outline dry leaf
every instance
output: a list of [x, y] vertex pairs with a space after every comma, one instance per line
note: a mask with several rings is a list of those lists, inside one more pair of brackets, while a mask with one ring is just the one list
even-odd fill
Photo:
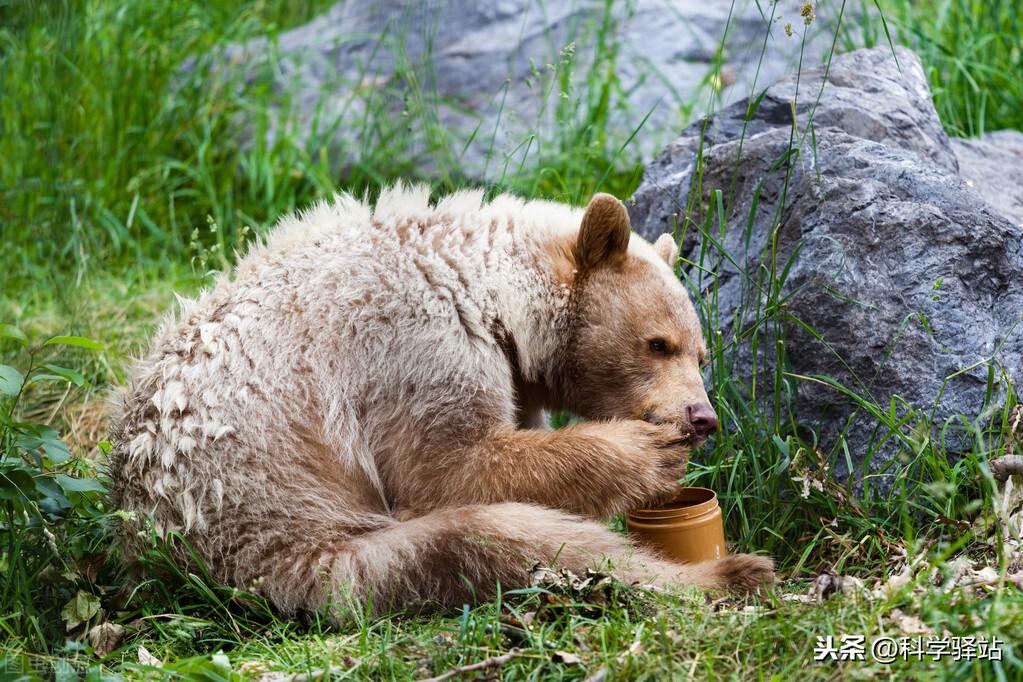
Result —
[[562, 651], [556, 651], [552, 656], [553, 662], [560, 662], [569, 665], [574, 665], [581, 664], [582, 660], [578, 655], [570, 652]]
[[245, 676], [262, 676], [269, 671], [270, 663], [263, 661], [245, 661], [240, 664], [238, 672]]
[[[962, 587], [979, 586], [991, 586], [996, 585], [1000, 582], [1001, 578], [997, 570], [994, 567], [988, 566], [978, 570], [968, 570], [959, 580], [958, 586]], [[1023, 571], [1019, 571], [1015, 573], [1010, 573], [1005, 576], [1005, 582], [1023, 590]]]
[[97, 657], [102, 658], [106, 656], [117, 648], [124, 638], [124, 629], [121, 625], [107, 622], [95, 626], [88, 631], [88, 640], [93, 649], [94, 653]]
[[824, 600], [833, 594], [859, 595], [864, 591], [864, 585], [861, 579], [851, 576], [839, 575], [829, 569], [817, 577], [810, 587], [808, 595], [811, 599], [819, 602]]
[[816, 601], [821, 602], [828, 598], [832, 594], [838, 591], [838, 577], [834, 572], [829, 570], [817, 576], [811, 585], [810, 589], [810, 593]]
[[961, 555], [951, 561], [948, 565], [950, 566], [949, 577], [942, 587], [943, 592], [948, 593], [961, 583], [964, 577], [970, 570], [970, 563], [968, 557]]
[[999, 577], [996, 569], [990, 566], [978, 570], [973, 570], [969, 571], [960, 584], [964, 586], [977, 585], [989, 585], [997, 582]]
[[852, 594], [856, 595], [866, 593], [866, 588], [862, 579], [854, 576], [843, 576], [842, 579], [841, 590], [843, 594]]
[[163, 663], [146, 649], [144, 646], [140, 646], [138, 650], [138, 659], [140, 664], [155, 667], [162, 667]]
[[903, 567], [902, 572], [896, 575], [891, 576], [884, 584], [880, 584], [873, 590], [872, 595], [874, 599], [886, 598], [895, 594], [908, 584], [912, 579], [913, 573], [911, 568], [908, 565]]
[[535, 587], [564, 586], [564, 580], [558, 573], [542, 566], [538, 566], [530, 572], [530, 586]]
[[61, 611], [61, 616], [66, 624], [66, 628], [69, 632], [81, 624], [86, 623], [97, 614], [100, 608], [100, 601], [98, 597], [82, 590], [78, 590], [75, 596], [68, 602], [64, 606]]
[[907, 635], [934, 635], [933, 630], [917, 617], [905, 613], [899, 609], [893, 609], [890, 614], [893, 621], [902, 632]]
[[998, 572], [994, 567], [988, 566], [975, 573], [976, 577], [979, 582], [994, 582], [998, 580]]

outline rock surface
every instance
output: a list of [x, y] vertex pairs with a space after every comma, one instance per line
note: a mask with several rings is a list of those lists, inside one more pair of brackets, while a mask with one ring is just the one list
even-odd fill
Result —
[[[1006, 378], [1018, 385], [1023, 376], [1023, 230], [975, 190], [987, 180], [977, 175], [971, 186], [959, 176], [960, 165], [972, 170], [984, 166], [976, 143], [952, 145], [939, 124], [918, 58], [908, 51], [877, 48], [837, 57], [828, 73], [802, 74], [795, 127], [792, 119], [795, 79], [787, 79], [770, 88], [743, 131], [747, 103], [741, 102], [689, 128], [650, 165], [630, 211], [636, 230], [651, 238], [677, 225], [684, 234], [683, 253], [694, 264], [687, 276], [706, 302], [717, 297], [717, 326], [731, 343], [732, 383], [722, 390], [748, 395], [753, 378], [775, 371], [779, 329], [784, 338], [785, 368], [796, 376], [826, 375], [887, 411], [893, 400], [900, 418], [912, 408], [935, 414], [932, 437], [941, 438], [952, 453], [966, 449], [969, 437], [956, 415], [983, 422], [989, 369], [993, 367], [995, 402], [1004, 395]], [[842, 440], [859, 476], [928, 435], [914, 432], [920, 417], [911, 417], [895, 438], [844, 392], [819, 381], [791, 377], [797, 428], [812, 428], [825, 451], [836, 455], [836, 475], [848, 476]], [[714, 209], [719, 188], [727, 219], [723, 230]], [[701, 130], [705, 130], [701, 172], [696, 171]], [[770, 272], [785, 273], [781, 287], [772, 288]]]
[[[600, 103], [601, 88], [607, 86], [611, 138], [606, 147], [617, 151], [641, 126], [643, 132], [630, 141], [629, 152], [649, 158], [674, 136], [693, 111], [701, 112], [744, 95], [796, 70], [804, 27], [797, 0], [766, 3], [745, 0], [649, 0], [610, 4], [600, 0], [503, 0], [491, 4], [465, 0], [347, 0], [307, 25], [280, 34], [275, 50], [263, 39], [228, 48], [225, 62], [249, 81], [267, 77], [296, 117], [301, 137], [315, 129], [330, 141], [332, 157], [352, 162], [384, 149], [390, 157], [408, 158], [412, 169], [426, 169], [431, 176], [454, 171], [471, 178], [492, 180], [552, 153], [556, 128], [585, 118], [580, 111]], [[825, 8], [806, 30], [803, 66], [818, 64], [831, 46], [833, 19]], [[717, 98], [712, 101], [707, 83], [728, 25]], [[608, 77], [610, 63], [597, 61], [596, 54], [613, 55], [616, 80]], [[562, 94], [561, 76], [573, 85]], [[795, 28], [791, 37], [783, 29], [788, 22]]]
[[961, 175], [968, 184], [997, 210], [1023, 229], [1023, 132], [1005, 130], [990, 133], [979, 139], [952, 139], [952, 146], [958, 159]]

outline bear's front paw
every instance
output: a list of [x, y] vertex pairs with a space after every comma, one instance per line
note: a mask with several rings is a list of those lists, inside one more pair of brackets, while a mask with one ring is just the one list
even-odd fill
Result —
[[668, 423], [657, 424], [640, 421], [628, 422], [630, 433], [628, 437], [627, 451], [630, 456], [630, 463], [639, 475], [634, 478], [642, 488], [638, 496], [643, 504], [654, 505], [674, 499], [680, 490], [679, 481], [685, 474], [692, 441], [691, 435], [684, 432], [676, 425]]

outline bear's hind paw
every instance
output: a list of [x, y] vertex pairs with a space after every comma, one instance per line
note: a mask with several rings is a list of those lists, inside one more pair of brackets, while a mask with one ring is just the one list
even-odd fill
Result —
[[774, 561], [769, 557], [747, 554], [734, 554], [723, 557], [715, 563], [717, 582], [720, 589], [735, 593], [744, 594], [751, 593], [771, 585], [775, 582], [774, 567]]

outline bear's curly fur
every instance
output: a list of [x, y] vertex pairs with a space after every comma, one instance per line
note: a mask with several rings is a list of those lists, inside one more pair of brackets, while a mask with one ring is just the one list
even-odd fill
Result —
[[[709, 414], [699, 366], [706, 351], [693, 305], [669, 265], [677, 257], [670, 236], [652, 245], [631, 234], [625, 207], [610, 195], [597, 195], [586, 210], [503, 195], [484, 203], [482, 191], [462, 191], [431, 205], [427, 187], [385, 190], [374, 207], [345, 195], [284, 220], [223, 279], [161, 327], [148, 358], [138, 362], [122, 395], [111, 465], [116, 506], [131, 513], [124, 533], [129, 556], [139, 550], [147, 520], [158, 535], [180, 532], [218, 580], [263, 594], [286, 613], [372, 602], [376, 610], [413, 606], [453, 606], [525, 584], [529, 563], [539, 561], [581, 571], [608, 558], [623, 580], [745, 590], [770, 581], [773, 567], [768, 558], [739, 555], [697, 565], [675, 565], [633, 546], [595, 520], [662, 500], [676, 490], [691, 448], [706, 431], [694, 427], [693, 407]], [[551, 409], [567, 409], [589, 420], [550, 432], [544, 414]]]

